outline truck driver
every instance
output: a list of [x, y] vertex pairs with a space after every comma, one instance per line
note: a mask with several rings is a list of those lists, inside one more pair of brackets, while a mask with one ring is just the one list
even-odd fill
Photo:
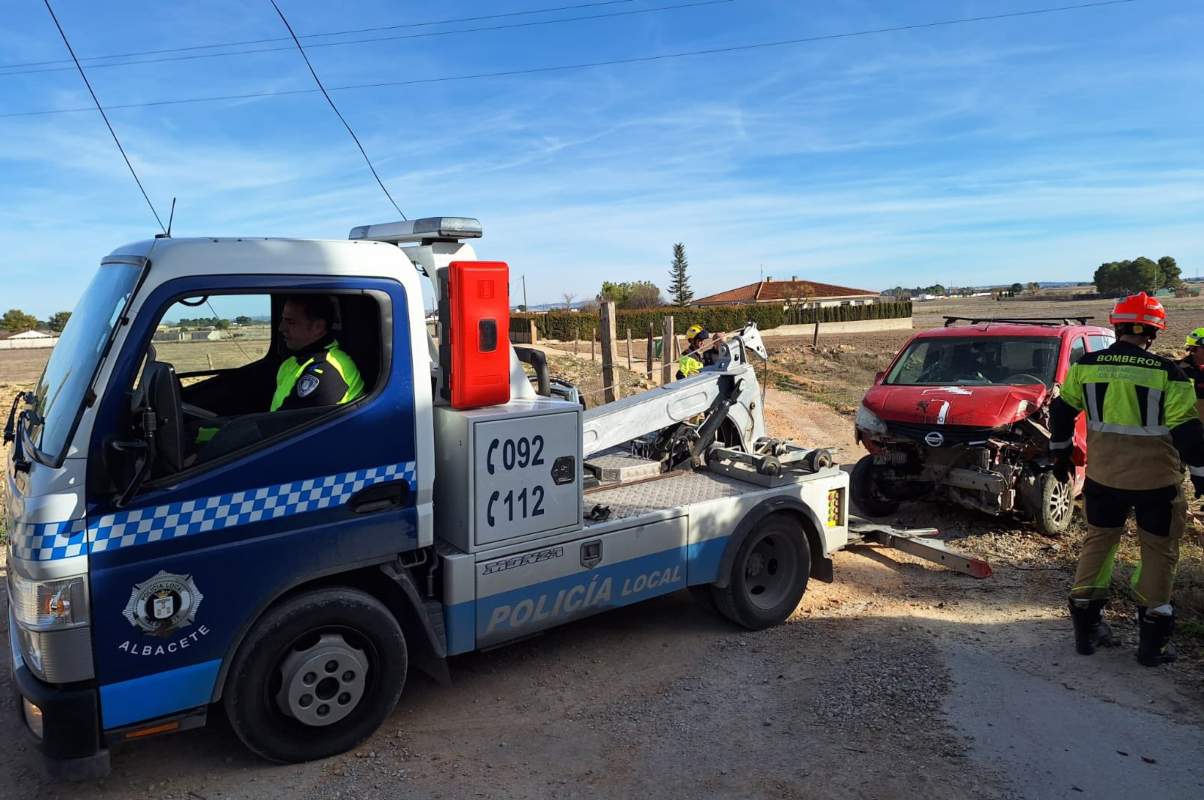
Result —
[[309, 408], [350, 403], [364, 393], [364, 383], [354, 362], [340, 347], [333, 335], [335, 308], [333, 299], [327, 295], [313, 294], [301, 294], [288, 297], [285, 302], [278, 331], [286, 348], [291, 354], [277, 370], [276, 387], [269, 411]]

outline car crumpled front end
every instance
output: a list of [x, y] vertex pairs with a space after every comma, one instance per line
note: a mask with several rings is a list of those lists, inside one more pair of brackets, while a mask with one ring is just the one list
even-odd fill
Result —
[[[861, 488], [861, 495], [871, 494], [867, 504], [882, 509], [906, 500], [942, 500], [992, 515], [1015, 512], [1034, 517], [1042, 503], [1043, 475], [1048, 469], [1048, 407], [1051, 395], [1042, 387], [1011, 387], [1005, 392], [972, 392], [986, 396], [971, 408], [965, 408], [972, 396], [949, 399], [934, 391], [924, 408], [915, 413], [891, 415], [870, 393], [856, 414], [855, 437], [870, 453], [863, 475], [872, 472], [870, 489]], [[957, 424], [969, 422], [998, 424]], [[896, 392], [895, 405], [901, 400]]]

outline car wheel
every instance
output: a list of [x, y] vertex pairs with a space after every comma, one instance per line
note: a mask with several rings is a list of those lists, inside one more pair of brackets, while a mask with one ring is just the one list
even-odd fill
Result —
[[850, 492], [853, 503], [860, 512], [872, 517], [888, 516], [898, 510], [899, 502], [884, 496], [878, 486], [876, 473], [878, 468], [872, 455], [867, 455], [858, 461], [850, 475]]
[[296, 595], [267, 612], [242, 642], [228, 677], [223, 702], [234, 732], [248, 748], [265, 759], [281, 762], [307, 762], [344, 752], [367, 738], [391, 713], [401, 695], [407, 671], [407, 653], [404, 635], [394, 615], [379, 601], [362, 591], [346, 588], [328, 588]]
[[764, 520], [746, 536], [733, 560], [726, 587], [711, 586], [711, 593], [717, 610], [731, 621], [751, 630], [763, 629], [783, 622], [794, 612], [806, 591], [810, 569], [810, 552], [805, 533], [793, 516], [774, 514]]
[[1038, 490], [1039, 507], [1032, 512], [1038, 532], [1046, 536], [1060, 536], [1068, 529], [1073, 513], [1073, 491], [1072, 484], [1059, 481], [1051, 472], [1044, 472], [1038, 478]]

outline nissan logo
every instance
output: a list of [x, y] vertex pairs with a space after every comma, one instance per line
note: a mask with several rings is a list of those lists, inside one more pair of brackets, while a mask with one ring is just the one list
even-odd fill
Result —
[[944, 443], [944, 435], [938, 431], [931, 431], [925, 435], [924, 440], [930, 447], [939, 447]]

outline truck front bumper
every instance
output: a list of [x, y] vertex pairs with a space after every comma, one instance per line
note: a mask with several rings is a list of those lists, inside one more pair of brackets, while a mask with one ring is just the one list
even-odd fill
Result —
[[[98, 694], [95, 687], [68, 688], [49, 685], [36, 678], [14, 651], [13, 671], [14, 683], [18, 695], [17, 712], [22, 718], [22, 725], [42, 756], [48, 775], [54, 780], [74, 781], [103, 777], [110, 772], [109, 751], [102, 746]], [[31, 725], [37, 726], [40, 720], [40, 735]]]

